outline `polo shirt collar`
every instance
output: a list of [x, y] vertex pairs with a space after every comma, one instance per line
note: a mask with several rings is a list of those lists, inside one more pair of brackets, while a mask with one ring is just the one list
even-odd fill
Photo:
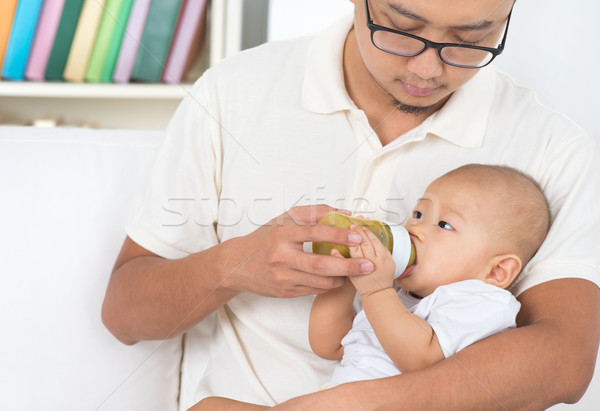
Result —
[[468, 148], [480, 147], [483, 142], [490, 112], [492, 107], [496, 86], [495, 70], [489, 66], [479, 70], [477, 74], [455, 92], [441, 109], [429, 117], [422, 125], [427, 127], [424, 131], [457, 145]]
[[346, 38], [353, 24], [353, 16], [351, 13], [326, 30], [314, 37], [309, 47], [302, 91], [302, 106], [315, 113], [328, 114], [343, 110], [355, 109], [356, 107], [350, 98], [345, 87], [343, 71], [343, 50]]
[[[345, 87], [343, 71], [343, 49], [346, 38], [353, 24], [353, 15], [349, 14], [331, 27], [314, 37], [309, 47], [302, 91], [302, 105], [307, 109], [316, 113], [327, 114], [345, 110], [355, 110], [356, 106], [348, 95]], [[469, 148], [478, 147], [482, 144], [496, 88], [495, 70], [490, 66], [479, 70], [477, 74], [454, 93], [441, 110], [433, 114], [418, 127], [425, 132], [446, 140], [457, 145]]]

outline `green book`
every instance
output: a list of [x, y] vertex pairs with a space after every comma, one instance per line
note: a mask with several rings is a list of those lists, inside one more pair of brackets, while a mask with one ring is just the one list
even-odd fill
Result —
[[107, 0], [101, 17], [96, 36], [85, 74], [85, 81], [96, 83], [100, 82], [102, 72], [110, 45], [111, 39], [115, 30], [123, 1], [124, 0]]
[[45, 76], [46, 80], [50, 80], [61, 81], [73, 39], [83, 4], [84, 0], [65, 0], [64, 6], [50, 54], [45, 72]]
[[100, 77], [100, 81], [104, 83], [112, 82], [113, 73], [115, 68], [123, 38], [127, 25], [134, 0], [122, 0], [122, 4], [117, 17], [117, 21], [109, 43], [108, 49]]
[[134, 65], [131, 79], [135, 81], [158, 83], [160, 81], [169, 50], [171, 42], [178, 18], [182, 1], [180, 0], [154, 0], [151, 4]]

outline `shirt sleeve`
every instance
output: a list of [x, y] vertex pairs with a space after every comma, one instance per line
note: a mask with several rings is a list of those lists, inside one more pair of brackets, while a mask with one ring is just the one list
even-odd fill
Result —
[[218, 124], [218, 107], [210, 102], [205, 85], [207, 74], [194, 85], [192, 90], [179, 106], [167, 129], [163, 143], [158, 153], [147, 182], [134, 203], [126, 225], [126, 231], [129, 237], [145, 248], [165, 258], [176, 259], [208, 248], [218, 243], [215, 225], [218, 214], [221, 153], [219, 141], [220, 131]]
[[429, 323], [435, 332], [445, 357], [449, 357], [469, 345], [481, 339], [499, 332], [516, 327], [516, 316], [520, 308], [520, 304], [511, 293], [498, 287], [490, 285], [478, 280], [469, 280], [440, 287], [432, 294], [420, 301], [414, 309], [414, 313]]
[[563, 278], [580, 278], [588, 280], [600, 286], [600, 253], [597, 248], [600, 243], [600, 214], [597, 210], [597, 205], [600, 200], [600, 156], [597, 140], [585, 134], [574, 135], [570, 129], [557, 133], [561, 138], [550, 139], [540, 169], [536, 174], [536, 178], [540, 183], [549, 201], [552, 217], [552, 221], [549, 233], [534, 257], [525, 267], [511, 287], [511, 291], [518, 296], [524, 291], [543, 282]]

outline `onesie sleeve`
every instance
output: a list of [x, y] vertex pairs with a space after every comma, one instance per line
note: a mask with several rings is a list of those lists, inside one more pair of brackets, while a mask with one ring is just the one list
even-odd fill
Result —
[[479, 280], [468, 280], [461, 282], [439, 287], [434, 293], [420, 301], [414, 309], [414, 313], [429, 323], [435, 332], [445, 357], [449, 357], [469, 345], [481, 339], [499, 332], [516, 327], [516, 317], [521, 305], [511, 293], [498, 287], [487, 284]]

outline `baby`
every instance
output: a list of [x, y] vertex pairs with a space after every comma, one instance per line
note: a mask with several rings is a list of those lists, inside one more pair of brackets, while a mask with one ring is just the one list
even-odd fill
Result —
[[[422, 368], [436, 362], [489, 335], [514, 327], [520, 304], [506, 289], [539, 248], [549, 230], [550, 214], [545, 197], [536, 182], [519, 171], [507, 167], [480, 165], [466, 165], [450, 172], [431, 183], [415, 207], [411, 218], [405, 225], [415, 246], [417, 259], [393, 284], [395, 265], [389, 252], [368, 229], [353, 227], [363, 237], [360, 245], [350, 249], [351, 257], [364, 257], [372, 260], [376, 268], [370, 275], [353, 277], [343, 286], [316, 297], [311, 313], [309, 331], [310, 346], [321, 357], [340, 361], [329, 386], [363, 379], [380, 378]], [[355, 316], [353, 307], [356, 291], [360, 294], [362, 309]], [[334, 249], [331, 254], [339, 256], [339, 252]]]
[[[416, 249], [416, 263], [405, 270], [400, 277], [394, 280], [395, 264], [388, 249], [367, 229], [356, 226], [351, 227], [363, 237], [360, 245], [350, 248], [351, 257], [365, 257], [374, 263], [375, 270], [369, 275], [350, 277], [344, 285], [316, 297], [311, 310], [309, 326], [309, 341], [314, 352], [325, 359], [340, 360], [327, 387], [358, 380], [381, 378], [422, 368], [448, 357], [478, 340], [498, 332], [515, 327], [515, 319], [521, 305], [506, 289], [536, 252], [547, 234], [550, 223], [549, 208], [543, 193], [535, 181], [520, 171], [508, 167], [470, 164], [454, 170], [432, 182], [414, 208], [412, 216], [405, 226]], [[260, 409], [264, 407], [221, 398], [207, 398], [192, 409]], [[343, 258], [335, 248], [331, 254]], [[356, 307], [358, 291], [361, 307]]]

